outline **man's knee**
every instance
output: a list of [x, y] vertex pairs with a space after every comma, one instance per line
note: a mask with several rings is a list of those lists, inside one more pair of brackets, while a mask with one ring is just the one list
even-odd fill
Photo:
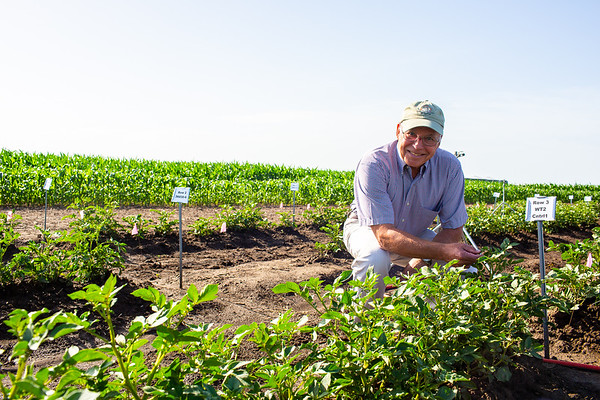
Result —
[[373, 272], [381, 276], [387, 276], [390, 268], [391, 261], [389, 252], [386, 251], [380, 248], [373, 248], [368, 251], [363, 251], [355, 260], [356, 264], [360, 264], [360, 269], [366, 273], [366, 269], [371, 266], [373, 267]]

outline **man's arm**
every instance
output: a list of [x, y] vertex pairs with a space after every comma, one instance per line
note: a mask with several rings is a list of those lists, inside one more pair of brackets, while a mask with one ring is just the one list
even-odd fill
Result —
[[[480, 252], [473, 247], [461, 242], [462, 238], [462, 227], [454, 229], [444, 229], [431, 241], [425, 240], [398, 229], [391, 224], [372, 225], [371, 227], [381, 248], [390, 252], [415, 259], [432, 259], [448, 261], [456, 259], [459, 265], [467, 265], [475, 262], [480, 257]], [[411, 263], [410, 267], [417, 268], [423, 265], [417, 262]]]

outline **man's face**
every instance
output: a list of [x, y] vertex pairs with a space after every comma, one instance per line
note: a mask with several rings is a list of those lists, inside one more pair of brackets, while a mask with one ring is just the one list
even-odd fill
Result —
[[403, 133], [401, 127], [398, 125], [397, 135], [399, 146], [399, 152], [403, 161], [415, 171], [418, 171], [420, 167], [433, 157], [438, 147], [441, 140], [441, 135], [431, 128], [425, 127], [417, 127], [409, 130]]

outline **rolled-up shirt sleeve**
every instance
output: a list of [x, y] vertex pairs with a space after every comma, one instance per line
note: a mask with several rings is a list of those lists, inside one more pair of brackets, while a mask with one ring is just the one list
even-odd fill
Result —
[[443, 206], [440, 210], [439, 214], [443, 229], [455, 229], [464, 226], [468, 218], [464, 201], [465, 182], [463, 173], [459, 163], [455, 162], [449, 170], [447, 180], [442, 202]]

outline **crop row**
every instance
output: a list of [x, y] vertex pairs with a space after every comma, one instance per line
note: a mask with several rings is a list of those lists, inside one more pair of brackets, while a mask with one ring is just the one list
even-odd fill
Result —
[[[196, 205], [275, 204], [283, 203], [290, 204], [295, 200], [298, 204], [349, 204], [353, 198], [353, 184], [354, 172], [287, 167], [266, 164], [178, 162], [130, 159], [117, 159], [94, 156], [41, 154], [2, 150], [0, 154], [0, 206], [43, 206], [47, 200], [49, 205], [92, 204], [106, 204], [113, 202], [123, 205], [159, 206], [169, 204], [175, 187], [190, 187], [190, 204]], [[536, 195], [555, 196], [562, 202], [578, 202], [589, 196], [595, 199], [600, 198], [600, 187], [593, 185], [562, 185], [546, 184], [520, 185], [504, 184], [500, 181], [491, 181], [467, 179], [465, 186], [465, 200], [467, 204], [522, 200]], [[42, 188], [47, 178], [52, 178], [52, 185], [47, 191]], [[293, 181], [299, 183], [299, 190], [293, 193], [289, 187]]]
[[[103, 286], [91, 285], [70, 295], [71, 299], [85, 301], [93, 311], [82, 313], [14, 310], [5, 322], [18, 341], [10, 351], [9, 360], [17, 365], [16, 372], [0, 376], [0, 391], [5, 399], [85, 399], [107, 398], [122, 399], [337, 399], [376, 398], [453, 399], [470, 398], [469, 390], [474, 388], [473, 377], [508, 382], [514, 357], [525, 355], [539, 358], [541, 346], [532, 339], [530, 329], [533, 319], [541, 320], [547, 308], [568, 312], [590, 297], [596, 299], [600, 282], [598, 265], [600, 229], [595, 228], [593, 239], [574, 245], [562, 245], [561, 249], [572, 264], [550, 272], [547, 281], [549, 296], [540, 295], [540, 281], [537, 276], [516, 266], [516, 260], [507, 256], [511, 246], [507, 241], [484, 256], [498, 273], [463, 276], [461, 269], [438, 270], [426, 268], [403, 282], [397, 279], [387, 280], [398, 289], [382, 299], [372, 299], [375, 278], [370, 275], [365, 282], [346, 282], [351, 272], [347, 271], [329, 285], [314, 277], [302, 283], [286, 282], [272, 288], [277, 295], [294, 294], [302, 298], [319, 317], [319, 323], [310, 325], [308, 316], [296, 317], [290, 309], [268, 324], [255, 322], [234, 328], [232, 324], [217, 327], [207, 323], [190, 324], [185, 317], [199, 304], [217, 298], [218, 287], [210, 284], [200, 291], [192, 284], [182, 299], [174, 302], [153, 288], [139, 289], [132, 293], [152, 304], [153, 314], [136, 317], [122, 334], [113, 325], [112, 310], [121, 289], [112, 275]], [[56, 365], [35, 369], [30, 358], [44, 343], [80, 331], [88, 332], [102, 344], [98, 347], [85, 349], [70, 346]], [[256, 358], [243, 358], [241, 350], [245, 342], [258, 350]]]

